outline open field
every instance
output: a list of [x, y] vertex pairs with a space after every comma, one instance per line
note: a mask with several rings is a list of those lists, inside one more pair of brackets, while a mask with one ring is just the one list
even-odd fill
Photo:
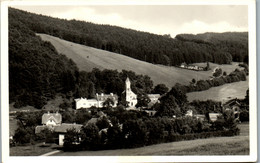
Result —
[[243, 99], [246, 95], [246, 91], [249, 87], [248, 77], [246, 81], [244, 81], [236, 82], [216, 87], [213, 87], [209, 89], [204, 91], [187, 93], [186, 96], [187, 94], [188, 101], [199, 100], [205, 101], [205, 100], [209, 99], [217, 101], [225, 101], [229, 100], [233, 98]]
[[[208, 79], [212, 74], [212, 70], [208, 71], [194, 71], [182, 69], [176, 67], [172, 67], [160, 65], [156, 65], [138, 60], [122, 55], [90, 47], [74, 43], [60, 39], [59, 38], [44, 34], [37, 34], [44, 40], [52, 43], [58, 52], [63, 54], [72, 59], [76, 63], [80, 70], [91, 71], [93, 68], [119, 70], [117, 71], [126, 70], [130, 70], [135, 72], [138, 74], [149, 75], [154, 82], [154, 85], [158, 84], [163, 83], [170, 88], [177, 82], [183, 84], [188, 84], [193, 78], [197, 80], [202, 79]], [[239, 68], [237, 63], [233, 63], [232, 65], [220, 65], [221, 68], [228, 73], [232, 71], [236, 68]], [[215, 68], [216, 63], [211, 65]]]
[[134, 156], [143, 155], [141, 156], [150, 155], [249, 155], [249, 124], [247, 123], [239, 124], [239, 126], [241, 133], [239, 136], [229, 137], [219, 137], [215, 138], [201, 139], [186, 141], [175, 142], [153, 145], [139, 148], [129, 149], [108, 150], [98, 151], [91, 151], [69, 152], [62, 152], [54, 154], [56, 156]]
[[41, 144], [43, 143], [38, 143], [38, 144], [27, 146], [21, 146], [11, 147], [10, 150], [10, 156], [39, 156], [46, 153], [56, 150], [58, 150], [56, 149], [60, 147], [59, 146], [55, 144], [45, 145]]

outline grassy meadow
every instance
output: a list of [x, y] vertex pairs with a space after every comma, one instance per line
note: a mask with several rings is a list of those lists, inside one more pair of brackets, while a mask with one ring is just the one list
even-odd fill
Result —
[[63, 40], [59, 38], [44, 34], [38, 34], [44, 41], [48, 41], [52, 43], [58, 52], [65, 55], [76, 63], [80, 70], [91, 71], [93, 68], [119, 70], [117, 71], [126, 70], [131, 70], [137, 73], [150, 76], [153, 81], [155, 85], [162, 83], [170, 88], [175, 85], [176, 82], [183, 84], [189, 84], [193, 78], [197, 80], [204, 79], [209, 79], [212, 74], [213, 69], [218, 66], [228, 73], [229, 73], [237, 68], [239, 68], [238, 63], [233, 63], [230, 65], [219, 65], [211, 63], [210, 62], [210, 66], [212, 66], [212, 70], [208, 71], [193, 71], [179, 68], [153, 64], [142, 61], [118, 54], [86, 46]]
[[203, 101], [209, 99], [217, 101], [226, 101], [234, 98], [243, 99], [246, 95], [246, 91], [249, 87], [249, 84], [248, 77], [246, 81], [241, 81], [233, 83], [231, 83], [216, 87], [213, 87], [209, 89], [204, 91], [187, 93], [186, 96], [187, 94], [188, 101], [199, 100]]

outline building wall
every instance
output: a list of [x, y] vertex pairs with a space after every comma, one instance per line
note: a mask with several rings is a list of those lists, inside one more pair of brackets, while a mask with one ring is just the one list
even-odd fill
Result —
[[63, 134], [59, 134], [59, 145], [62, 146], [63, 146], [64, 142], [64, 139], [65, 135]]

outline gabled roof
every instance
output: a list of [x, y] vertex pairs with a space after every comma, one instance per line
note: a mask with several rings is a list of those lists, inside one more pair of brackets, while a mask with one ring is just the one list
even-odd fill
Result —
[[98, 118], [92, 118], [87, 122], [87, 126], [89, 124], [96, 124], [96, 123], [98, 120]]
[[60, 124], [62, 125], [50, 127], [46, 126], [36, 126], [35, 131], [36, 134], [39, 133], [45, 129], [49, 129], [54, 132], [61, 133], [66, 133], [68, 129], [69, 130], [75, 128], [78, 133], [83, 125], [79, 124], [74, 124], [64, 123]]
[[83, 97], [75, 99], [74, 98], [75, 102], [77, 102], [81, 100], [87, 100], [87, 98], [81, 98]]
[[48, 121], [49, 120], [54, 120], [56, 124], [57, 122], [59, 125], [62, 121], [62, 117], [60, 113], [44, 113], [42, 117], [42, 124], [46, 124]]
[[109, 98], [115, 101], [119, 100], [118, 99], [118, 96], [115, 94], [97, 94], [96, 97], [98, 101], [104, 101]]
[[160, 96], [160, 94], [148, 94], [146, 95], [150, 98], [159, 98]]
[[69, 130], [75, 128], [78, 133], [83, 125], [79, 124], [74, 124], [64, 123], [59, 126], [54, 126], [54, 132], [62, 133], [66, 133], [68, 129]]
[[239, 99], [232, 99], [228, 101], [224, 104], [224, 106], [228, 106], [239, 105], [240, 106], [241, 105], [239, 101], [237, 100]]

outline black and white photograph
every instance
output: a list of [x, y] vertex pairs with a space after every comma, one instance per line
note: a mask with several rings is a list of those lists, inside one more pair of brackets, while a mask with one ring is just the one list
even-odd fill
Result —
[[205, 161], [215, 159], [214, 161], [256, 161], [257, 146], [256, 51], [255, 0], [247, 1], [228, 1], [220, 3], [186, 2], [146, 3], [93, 3], [32, 3], [9, 1], [2, 6], [1, 24], [1, 46], [7, 47], [1, 51], [1, 100], [2, 148], [3, 162], [14, 162], [27, 159], [37, 161], [38, 157], [52, 161], [59, 160], [80, 162], [100, 159], [104, 162], [136, 162], [147, 161], [151, 162], [192, 161]]

